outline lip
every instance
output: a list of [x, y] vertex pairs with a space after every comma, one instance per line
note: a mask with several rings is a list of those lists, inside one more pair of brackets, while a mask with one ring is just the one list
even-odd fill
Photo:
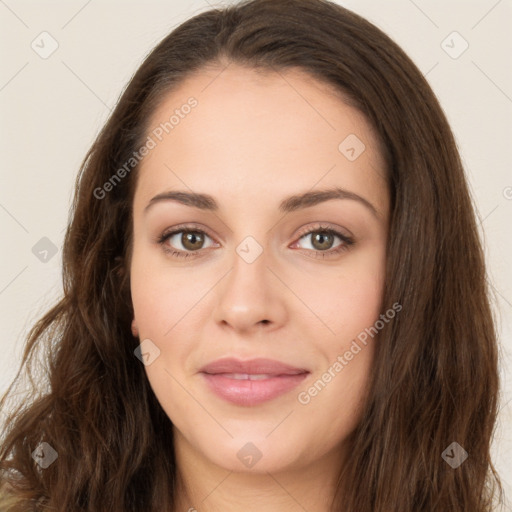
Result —
[[259, 358], [244, 361], [232, 358], [223, 358], [208, 364], [199, 370], [211, 390], [217, 395], [227, 401], [240, 406], [254, 406], [271, 400], [288, 392], [300, 384], [310, 372], [306, 369], [292, 366], [275, 360]]
[[243, 361], [235, 358], [221, 358], [210, 363], [201, 368], [201, 372], [212, 374], [227, 373], [256, 374], [287, 375], [294, 375], [307, 372], [309, 371], [306, 369], [292, 366], [276, 360], [261, 358], [257, 358]]

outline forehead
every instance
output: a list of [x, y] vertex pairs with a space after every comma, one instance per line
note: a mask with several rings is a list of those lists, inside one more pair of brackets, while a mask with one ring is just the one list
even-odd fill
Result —
[[[378, 138], [363, 114], [345, 102], [340, 92], [300, 70], [264, 71], [231, 64], [224, 68], [206, 68], [192, 75], [164, 97], [150, 119], [147, 135], [155, 139], [156, 145], [143, 160], [139, 170], [138, 195], [148, 196], [166, 189], [187, 187], [199, 192], [204, 191], [222, 196], [226, 192], [245, 195], [246, 200], [251, 192], [260, 197], [264, 191], [267, 197], [282, 195], [283, 190], [310, 189], [321, 180], [323, 185], [342, 185], [360, 192], [369, 188], [382, 187], [385, 182], [385, 165]], [[195, 99], [195, 107], [183, 108], [190, 103], [190, 98]], [[160, 133], [161, 141], [153, 134]]]

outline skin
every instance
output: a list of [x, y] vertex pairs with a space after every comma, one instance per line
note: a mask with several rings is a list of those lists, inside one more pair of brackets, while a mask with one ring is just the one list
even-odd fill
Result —
[[[375, 323], [381, 313], [389, 213], [389, 193], [385, 180], [385, 165], [377, 138], [363, 115], [342, 101], [332, 88], [297, 70], [265, 73], [231, 64], [226, 68], [200, 70], [163, 98], [149, 125], [155, 128], [193, 95], [199, 104], [142, 160], [133, 205], [134, 240], [130, 271], [135, 333], [143, 340], [150, 339], [161, 353], [146, 369], [150, 384], [173, 426], [180, 485], [177, 510], [220, 511], [326, 511], [349, 448], [348, 436], [360, 421], [376, 339], [370, 341], [306, 406], [298, 401], [298, 393], [308, 389], [346, 351], [359, 333]], [[310, 370], [307, 379], [296, 389], [260, 405], [247, 407], [230, 404], [210, 391], [199, 371], [204, 364], [226, 356], [241, 358], [266, 357]], [[375, 207], [376, 215], [362, 203], [351, 199], [333, 199], [283, 215], [278, 204], [289, 195], [340, 186], [366, 199]], [[144, 210], [154, 196], [171, 189], [211, 194], [220, 206], [215, 213], [171, 201], [161, 201]], [[164, 231], [187, 222], [206, 231], [204, 241], [182, 246], [181, 233], [164, 242], [167, 247], [201, 255], [184, 258], [170, 256], [156, 240]], [[323, 259], [322, 248], [333, 251], [345, 242], [335, 236], [331, 242], [313, 243], [319, 222], [354, 238], [354, 244], [339, 253]], [[367, 147], [355, 161], [349, 161], [337, 147], [350, 134], [355, 134]], [[248, 235], [256, 239], [263, 252], [250, 264], [235, 249]], [[263, 455], [253, 467], [246, 467], [236, 455], [250, 441]]]

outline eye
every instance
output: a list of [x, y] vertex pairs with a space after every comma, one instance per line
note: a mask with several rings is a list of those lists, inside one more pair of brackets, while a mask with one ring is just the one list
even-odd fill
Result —
[[[174, 257], [198, 257], [203, 253], [202, 249], [207, 249], [218, 245], [204, 230], [193, 226], [188, 225], [186, 226], [178, 226], [169, 231], [165, 231], [162, 235], [157, 238], [157, 242], [161, 245], [164, 251]], [[302, 233], [297, 241], [290, 247], [294, 248], [298, 245], [298, 249], [303, 249], [309, 256], [326, 258], [337, 255], [342, 252], [347, 250], [355, 243], [352, 238], [331, 227], [323, 225], [319, 225]], [[309, 237], [309, 247], [304, 247], [300, 245], [300, 240], [307, 240]], [[208, 245], [204, 243], [210, 241]], [[335, 246], [336, 240], [339, 241]]]
[[[339, 231], [328, 226], [316, 226], [300, 236], [299, 240], [294, 245], [298, 244], [302, 240], [309, 240], [309, 247], [304, 247], [308, 252], [311, 251], [315, 252], [314, 257], [323, 257], [335, 255], [347, 250], [354, 244], [354, 240], [350, 237], [344, 234]], [[336, 239], [340, 242], [335, 246]]]
[[211, 247], [215, 244], [211, 243], [206, 246], [204, 244], [207, 239], [212, 241], [211, 237], [203, 230], [201, 229], [188, 226], [189, 227], [175, 227], [172, 231], [163, 233], [157, 240], [164, 250], [174, 256], [182, 257], [197, 256], [192, 253]]

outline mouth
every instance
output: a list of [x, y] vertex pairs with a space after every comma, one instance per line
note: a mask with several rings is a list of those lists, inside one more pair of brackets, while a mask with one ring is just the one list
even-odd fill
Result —
[[221, 398], [233, 404], [241, 406], [254, 406], [274, 399], [289, 392], [300, 384], [310, 372], [305, 369], [292, 366], [274, 360], [264, 359], [254, 359], [245, 361], [229, 358], [215, 361], [202, 368], [200, 372], [212, 392]]

